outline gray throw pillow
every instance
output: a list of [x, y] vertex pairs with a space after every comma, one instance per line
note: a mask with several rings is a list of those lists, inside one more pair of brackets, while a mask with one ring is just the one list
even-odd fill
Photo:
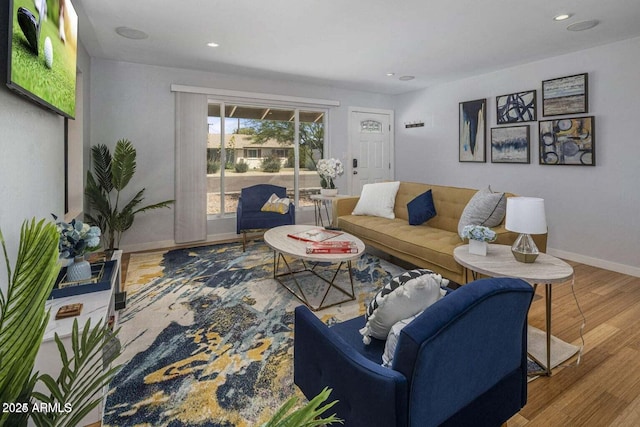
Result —
[[498, 225], [503, 221], [506, 211], [506, 198], [504, 193], [496, 193], [491, 191], [490, 186], [485, 189], [480, 190], [473, 196], [464, 209], [458, 225], [458, 234], [463, 239], [462, 234], [463, 228], [468, 225], [482, 225], [488, 227], [494, 227]]

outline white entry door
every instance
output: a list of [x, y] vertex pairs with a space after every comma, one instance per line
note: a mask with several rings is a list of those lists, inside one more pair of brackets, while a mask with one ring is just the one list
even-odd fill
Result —
[[391, 180], [394, 176], [391, 137], [391, 122], [392, 112], [372, 112], [353, 110], [350, 116], [350, 150], [352, 178], [351, 183], [351, 195], [360, 195], [362, 188], [365, 184]]

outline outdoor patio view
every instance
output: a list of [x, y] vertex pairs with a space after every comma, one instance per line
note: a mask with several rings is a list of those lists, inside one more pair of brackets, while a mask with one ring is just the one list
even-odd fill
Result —
[[[236, 212], [238, 197], [242, 188], [261, 183], [267, 183], [286, 187], [289, 196], [293, 201], [295, 193], [295, 119], [298, 114], [299, 126], [299, 154], [297, 160], [299, 167], [298, 179], [299, 199], [296, 203], [296, 207], [313, 206], [310, 195], [320, 193], [320, 178], [316, 171], [316, 162], [323, 157], [324, 135], [324, 112], [210, 103], [208, 118], [209, 131], [207, 149], [207, 213], [211, 215]], [[224, 117], [220, 116], [224, 109]]]

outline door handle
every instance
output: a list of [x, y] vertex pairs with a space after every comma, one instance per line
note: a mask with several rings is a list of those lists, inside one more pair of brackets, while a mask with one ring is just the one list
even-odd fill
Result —
[[353, 175], [357, 175], [358, 173], [359, 172], [354, 170], [353, 173]]

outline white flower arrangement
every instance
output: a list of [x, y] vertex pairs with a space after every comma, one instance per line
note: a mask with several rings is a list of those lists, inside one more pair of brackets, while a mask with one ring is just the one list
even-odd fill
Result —
[[463, 228], [462, 235], [464, 238], [468, 238], [470, 240], [474, 240], [486, 242], [492, 242], [496, 240], [497, 236], [495, 232], [491, 229], [485, 226], [475, 225], [468, 225]]
[[316, 165], [316, 169], [321, 179], [321, 187], [325, 189], [336, 189], [333, 179], [340, 175], [344, 174], [344, 168], [342, 163], [339, 159], [331, 158], [329, 159], [320, 159]]

